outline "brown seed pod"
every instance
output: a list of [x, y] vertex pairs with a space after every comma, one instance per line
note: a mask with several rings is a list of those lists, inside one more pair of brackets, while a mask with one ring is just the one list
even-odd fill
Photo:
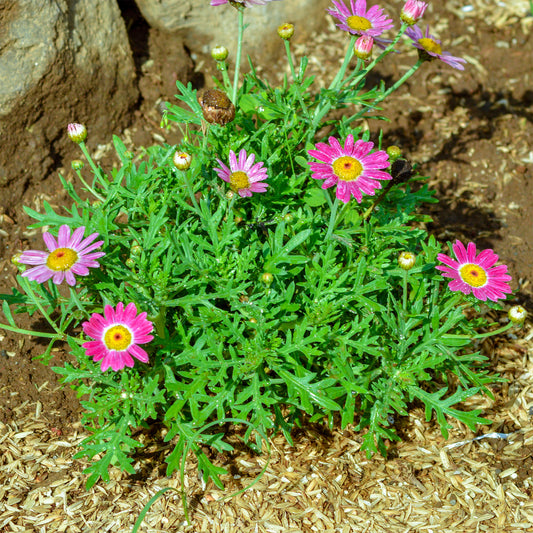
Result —
[[231, 101], [225, 93], [217, 89], [207, 89], [198, 95], [198, 101], [202, 107], [204, 119], [208, 122], [214, 124], [218, 124], [223, 126], [234, 120], [235, 116], [235, 107]]

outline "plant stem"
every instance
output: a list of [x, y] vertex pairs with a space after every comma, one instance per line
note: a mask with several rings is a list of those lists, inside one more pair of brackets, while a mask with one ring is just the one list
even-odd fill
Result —
[[356, 35], [351, 35], [350, 43], [349, 43], [347, 51], [342, 65], [329, 87], [330, 90], [334, 90], [337, 86], [340, 81], [344, 78], [345, 73], [350, 61], [354, 54], [354, 47], [356, 40]]
[[394, 47], [397, 43], [402, 35], [404, 34], [408, 27], [406, 24], [403, 24], [394, 40], [389, 44], [377, 58], [373, 60], [361, 74], [354, 80], [353, 84], [357, 85], [362, 78], [364, 77], [380, 62], [390, 53], [394, 50]]
[[244, 8], [238, 8], [238, 34], [237, 51], [235, 64], [234, 81], [233, 86], [232, 101], [234, 105], [236, 105], [237, 93], [238, 86], [240, 65], [241, 59], [242, 47], [244, 28]]
[[408, 71], [392, 86], [380, 96], [371, 104], [374, 106], [383, 100], [389, 95], [396, 90], [416, 72], [425, 61], [424, 59], [419, 59], [415, 65]]
[[408, 271], [404, 269], [403, 274], [403, 309], [404, 313], [406, 313], [407, 307], [407, 297], [408, 289], [407, 285], [408, 277]]
[[309, 119], [309, 113], [304, 101], [302, 95], [300, 91], [300, 82], [299, 78], [296, 74], [293, 60], [292, 55], [290, 49], [290, 44], [288, 40], [284, 40], [285, 48], [293, 80], [297, 87], [297, 96], [305, 116], [305, 117]]
[[30, 330], [27, 330], [15, 327], [9, 326], [10, 325], [0, 323], [0, 329], [2, 329], [20, 334], [24, 334], [24, 335], [40, 337], [60, 340], [64, 340], [64, 336], [62, 333], [61, 335], [54, 333], [47, 333]]
[[339, 199], [337, 198], [336, 197], [331, 210], [330, 218], [328, 226], [328, 229], [325, 240], [327, 241], [330, 239], [334, 229], [336, 221], [337, 216], [337, 212], [339, 204]]
[[77, 170], [76, 173], [79, 179], [88, 191], [99, 200], [103, 202], [105, 199], [92, 188], [84, 179], [81, 174], [81, 171]]
[[102, 185], [106, 189], [108, 184], [105, 181], [100, 168], [97, 167], [93, 161], [87, 149], [85, 142], [79, 142], [79, 146], [90, 165], [95, 175], [95, 177]]
[[227, 67], [227, 63], [224, 61], [220, 62], [217, 62], [217, 67], [222, 73], [223, 80], [224, 86], [227, 92], [227, 94], [232, 93], [233, 89], [232, 88], [231, 81], [230, 81]]

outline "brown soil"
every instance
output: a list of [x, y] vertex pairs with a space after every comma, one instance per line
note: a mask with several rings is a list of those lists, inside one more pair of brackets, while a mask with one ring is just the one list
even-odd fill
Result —
[[[530, 61], [533, 56], [533, 18], [519, 18], [510, 13], [495, 20], [482, 2], [474, 3], [474, 13], [466, 16], [453, 2], [433, 4], [426, 15], [427, 21], [439, 21], [431, 29], [443, 39], [443, 48], [469, 60], [464, 74], [438, 62], [423, 65], [421, 72], [389, 99], [382, 110], [391, 122], [368, 120], [371, 131], [384, 128], [384, 145], [397, 144], [411, 161], [418, 164], [420, 173], [429, 177], [440, 203], [427, 208], [434, 219], [431, 229], [441, 241], [460, 239], [473, 240], [482, 248], [493, 248], [510, 268], [518, 300], [531, 308], [533, 269], [533, 204], [531, 200], [533, 181], [533, 78]], [[119, 133], [132, 148], [159, 142], [177, 143], [177, 132], [159, 129], [158, 102], [172, 99], [176, 80], [191, 80], [199, 87], [213, 72], [210, 59], [185, 51], [180, 38], [148, 29], [135, 10], [123, 10], [128, 20], [139, 77], [139, 87], [142, 97], [126, 129]], [[42, 405], [42, 419], [56, 432], [69, 433], [79, 420], [80, 406], [72, 390], [60, 388], [56, 374], [32, 358], [42, 353], [45, 345], [34, 338], [23, 338], [0, 330], [0, 422], [11, 422], [24, 417], [39, 401]], [[40, 245], [40, 232], [26, 230], [31, 221], [23, 212], [22, 204], [39, 210], [46, 199], [54, 206], [70, 205], [57, 177], [59, 171], [71, 181], [70, 159], [80, 156], [71, 145], [60, 155], [64, 158], [44, 176], [35, 167], [33, 181], [18, 190], [0, 190], [0, 198], [19, 198], [17, 203], [4, 204], [0, 227], [0, 293], [10, 292], [15, 283], [16, 270], [9, 261], [14, 252]], [[311, 67], [319, 78], [327, 77], [339, 60], [339, 47], [347, 43], [345, 36], [330, 28], [310, 43], [296, 45], [296, 51], [312, 52]], [[400, 77], [417, 56], [414, 51], [391, 58], [380, 68], [379, 75], [388, 83]], [[114, 164], [110, 140], [89, 129], [89, 147], [105, 169]], [[500, 406], [501, 420], [509, 400], [509, 386], [497, 389], [495, 406]], [[46, 326], [37, 319], [21, 315], [16, 317], [20, 327], [42, 329]], [[520, 373], [528, 360], [526, 356], [517, 359], [516, 368], [508, 368], [508, 379]], [[493, 368], [497, 368], [496, 344], [487, 342], [485, 352], [493, 358]], [[70, 356], [58, 347], [53, 365], [61, 365]], [[280, 63], [271, 66], [271, 79], [275, 80], [282, 67]], [[398, 3], [384, 4], [389, 14], [398, 9]]]

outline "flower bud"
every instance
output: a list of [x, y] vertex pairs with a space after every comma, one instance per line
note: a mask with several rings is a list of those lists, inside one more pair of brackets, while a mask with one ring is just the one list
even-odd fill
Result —
[[389, 157], [390, 162], [392, 163], [396, 160], [401, 157], [402, 153], [400, 148], [398, 146], [392, 145], [393, 146], [389, 146], [386, 150], [386, 152]]
[[202, 108], [204, 119], [211, 124], [218, 124], [223, 126], [234, 120], [235, 116], [235, 107], [231, 101], [225, 93], [217, 89], [207, 89], [199, 95], [198, 100]]
[[354, 52], [355, 56], [362, 60], [367, 60], [371, 57], [374, 39], [370, 36], [364, 35], [358, 38], [354, 46]]
[[223, 46], [217, 45], [211, 51], [211, 55], [214, 60], [218, 62], [220, 62], [225, 61], [228, 56], [229, 53], [227, 48]]
[[526, 310], [522, 306], [518, 305], [510, 308], [508, 312], [508, 316], [511, 322], [517, 325], [522, 325], [527, 316]]
[[74, 171], [78, 171], [83, 169], [84, 167], [84, 162], [81, 160], [73, 160], [71, 163], [71, 167]]
[[225, 195], [227, 200], [232, 200], [234, 198], [235, 194], [233, 191], [229, 190], [225, 193]]
[[130, 254], [133, 256], [140, 256], [142, 252], [142, 248], [139, 244], [135, 244], [131, 246], [130, 250]]
[[22, 252], [17, 252], [19, 253], [15, 253], [11, 258], [11, 263], [16, 266], [18, 267], [19, 266], [24, 264], [20, 262], [20, 258], [22, 254]]
[[415, 264], [416, 260], [416, 257], [414, 253], [403, 251], [405, 252], [401, 252], [398, 258], [398, 263], [400, 268], [407, 271], [411, 269]]
[[400, 18], [406, 24], [410, 26], [415, 25], [423, 15], [428, 5], [428, 4], [422, 1], [418, 0], [407, 0], [403, 6]]
[[294, 25], [289, 23], [284, 23], [278, 27], [277, 32], [279, 37], [285, 40], [290, 40], [294, 33]]
[[67, 133], [69, 137], [73, 142], [78, 143], [84, 142], [87, 136], [87, 130], [85, 126], [77, 123], [70, 123], [67, 127]]
[[135, 265], [135, 261], [134, 259], [130, 257], [131, 258], [126, 259], [125, 263], [128, 268], [133, 268]]
[[272, 283], [274, 279], [272, 274], [268, 272], [264, 272], [261, 276], [260, 278], [261, 282], [265, 283], [268, 286]]
[[291, 223], [294, 219], [294, 215], [291, 213], [289, 212], [284, 215], [283, 216], [283, 221], [287, 222], [285, 223]]
[[173, 158], [173, 162], [175, 167], [180, 170], [189, 170], [192, 160], [192, 156], [185, 152], [175, 151]]

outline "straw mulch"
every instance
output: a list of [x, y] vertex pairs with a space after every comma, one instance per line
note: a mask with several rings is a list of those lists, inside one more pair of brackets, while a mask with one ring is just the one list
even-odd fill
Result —
[[[250, 490], [223, 502], [221, 498], [250, 484], [265, 464], [268, 454], [259, 457], [240, 449], [232, 456], [220, 456], [216, 461], [231, 473], [223, 478], [228, 491], [224, 492], [199, 481], [195, 460], [191, 458], [187, 466], [185, 484], [191, 523], [186, 524], [179, 494], [169, 490], [151, 507], [140, 530], [146, 532], [359, 532], [510, 532], [533, 531], [533, 412], [533, 359], [530, 340], [533, 336], [533, 328], [525, 338], [517, 339], [512, 336], [494, 348], [495, 370], [511, 380], [497, 387], [494, 401], [480, 396], [473, 398], [464, 408], [480, 408], [493, 424], [478, 431], [488, 437], [476, 440], [468, 430], [455, 424], [446, 443], [434, 422], [425, 422], [423, 409], [414, 408], [408, 417], [395, 421], [405, 441], [392, 448], [389, 459], [378, 456], [368, 460], [360, 450], [360, 435], [351, 430], [329, 432], [320, 426], [307, 426], [295, 433], [295, 447], [290, 447], [280, 435], [272, 438], [270, 462], [265, 474]], [[100, 483], [85, 492], [84, 462], [72, 460], [78, 444], [86, 435], [80, 427], [63, 436], [47, 422], [47, 416], [55, 413], [39, 403], [17, 406], [15, 422], [0, 425], [0, 532], [77, 532], [130, 531], [137, 517], [150, 498], [163, 487], [180, 487], [179, 475], [164, 477], [164, 458], [169, 452], [169, 444], [164, 443], [160, 433], [140, 435], [146, 446], [135, 467], [141, 471], [135, 476], [125, 475], [113, 468], [109, 484]]]

